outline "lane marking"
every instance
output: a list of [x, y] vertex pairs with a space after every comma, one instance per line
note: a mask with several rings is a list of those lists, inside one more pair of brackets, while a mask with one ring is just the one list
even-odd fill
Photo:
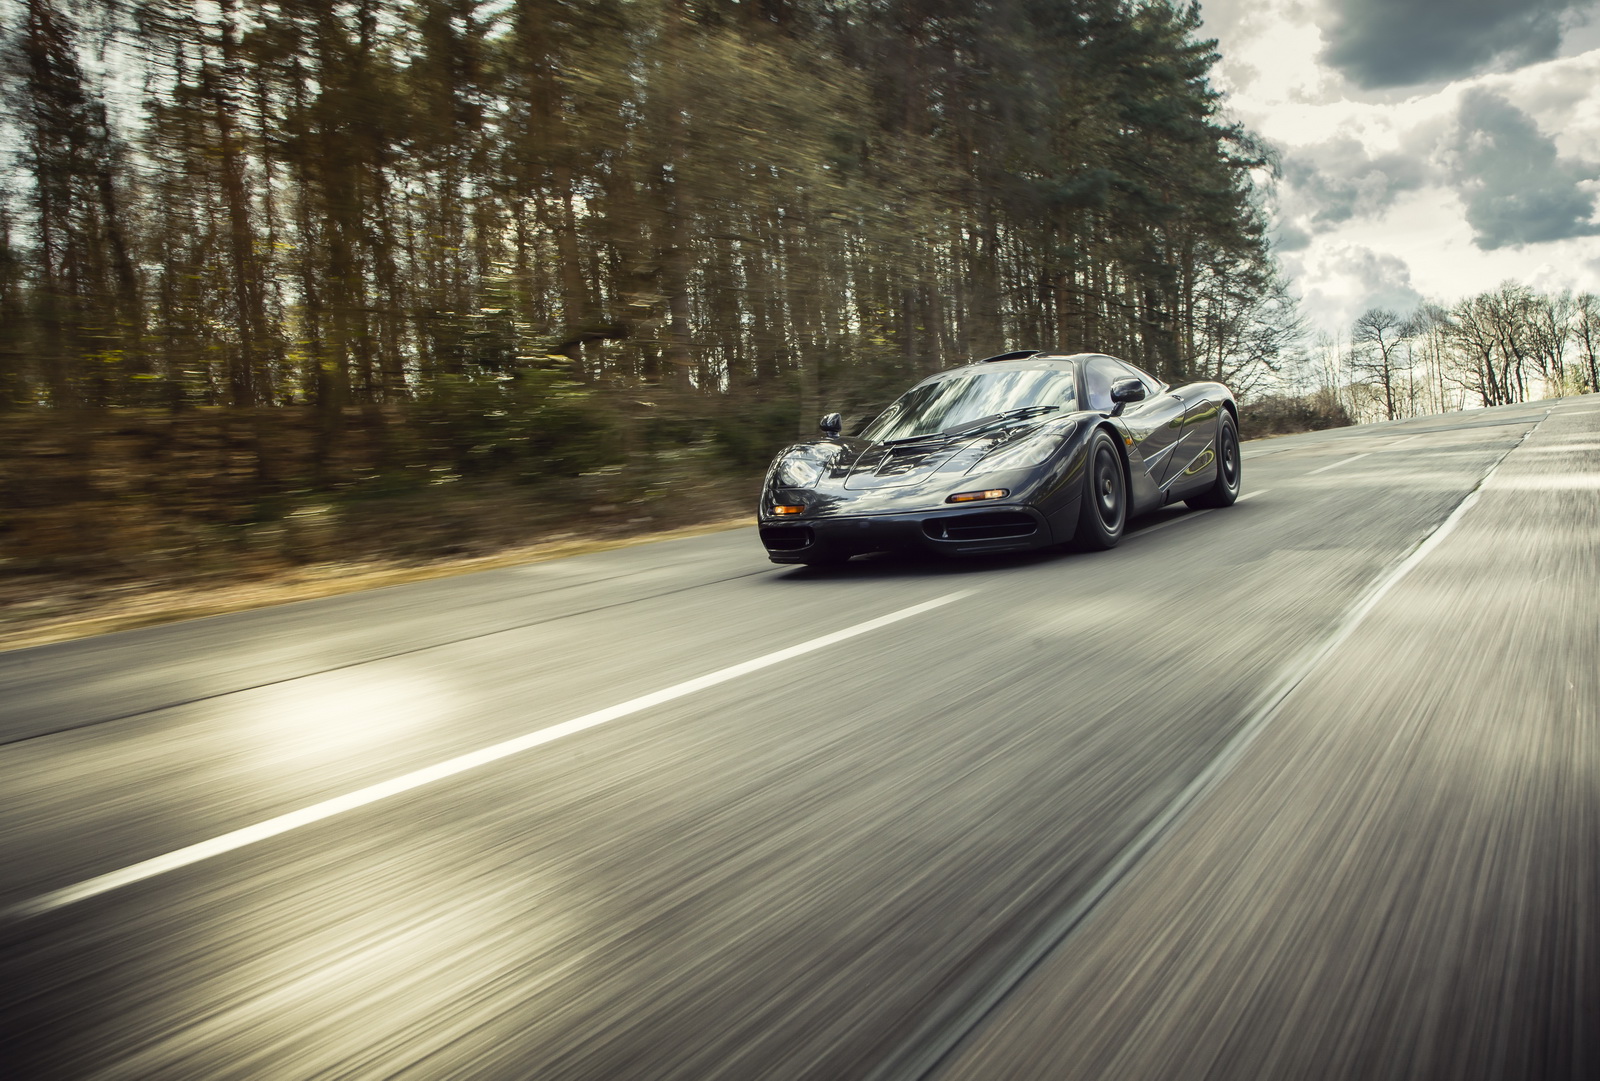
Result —
[[1331, 470], [1350, 463], [1375, 453], [1385, 452], [1420, 438], [1427, 433], [1421, 433], [1400, 439], [1374, 450], [1355, 455], [1311, 471], [1306, 476], [1314, 475]]
[[1306, 474], [1307, 476], [1319, 474], [1353, 462], [1368, 456], [1373, 452], [1369, 451], [1349, 457], [1326, 466], [1313, 470]]
[[1143, 536], [1183, 523], [1192, 521], [1213, 512], [1217, 508], [1206, 508], [1197, 510], [1191, 510], [1173, 518], [1141, 529], [1129, 535], [1134, 537]]
[[241, 848], [489, 764], [752, 673], [958, 601], [975, 592], [964, 589], [927, 601], [643, 695], [613, 706], [473, 751], [348, 793], [37, 896], [0, 911], [0, 915], [15, 919], [41, 914]]
[[[1217, 508], [1205, 508], [1190, 511], [1156, 524], [1142, 528], [1128, 534], [1129, 537], [1139, 537], [1183, 523], [1189, 522], [1214, 512]], [[1243, 502], [1253, 497], [1265, 494], [1271, 490], [1253, 490], [1237, 497], [1236, 503]]]
[[998, 975], [952, 991], [942, 1004], [925, 1012], [923, 1022], [867, 1076], [866, 1081], [926, 1081], [975, 1033], [1006, 997], [1022, 983], [1173, 830], [1191, 808], [1221, 783], [1275, 716], [1286, 699], [1324, 659], [1347, 640], [1383, 598], [1454, 531], [1511, 452], [1522, 446], [1549, 411], [1500, 456], [1456, 508], [1406, 556], [1380, 575], [1324, 639], [1307, 647], [1245, 711], [1245, 721], [1219, 752], [1183, 790], [1161, 809], [1088, 887], [1034, 936]]

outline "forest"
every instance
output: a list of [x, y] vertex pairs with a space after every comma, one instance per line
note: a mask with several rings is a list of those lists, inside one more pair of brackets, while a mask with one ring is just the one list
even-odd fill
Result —
[[292, 559], [323, 558], [350, 530], [297, 527], [299, 519], [342, 520], [363, 495], [417, 493], [419, 520], [448, 520], [449, 489], [492, 484], [525, 504], [595, 506], [655, 522], [687, 511], [674, 492], [705, 463], [747, 474], [827, 410], [865, 417], [918, 375], [1020, 345], [1112, 351], [1168, 378], [1217, 377], [1246, 395], [1279, 367], [1299, 328], [1269, 251], [1260, 196], [1271, 155], [1222, 111], [1196, 6], [1140, 0], [1, 0], [5, 198], [0, 204], [0, 424], [8, 432], [0, 541], [13, 569], [119, 559], [109, 528], [184, 567], [231, 547]]
[[358, 0], [352, 3], [14, 0], [6, 69], [21, 189], [4, 209], [5, 401], [9, 406], [343, 406], [414, 401], [458, 380], [506, 384], [533, 370], [585, 387], [670, 387], [714, 401], [788, 395], [809, 416], [823, 393], [848, 395], [1018, 341], [1109, 349], [1169, 376], [1251, 377], [1274, 348], [1249, 339], [1261, 306], [1279, 303], [1250, 182], [1265, 156], [1245, 132], [1219, 119], [1196, 9], [1109, 0], [757, 0]]

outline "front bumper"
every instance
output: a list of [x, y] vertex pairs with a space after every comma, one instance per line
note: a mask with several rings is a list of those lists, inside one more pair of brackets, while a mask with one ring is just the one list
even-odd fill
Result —
[[917, 512], [794, 519], [760, 515], [759, 532], [772, 562], [800, 564], [883, 551], [919, 550], [954, 555], [1023, 551], [1046, 547], [1071, 538], [1055, 536], [1049, 518], [1029, 505], [993, 505], [980, 508], [963, 507]]

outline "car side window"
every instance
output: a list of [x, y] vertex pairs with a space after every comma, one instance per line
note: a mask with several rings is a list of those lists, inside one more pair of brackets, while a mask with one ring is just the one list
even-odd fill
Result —
[[1115, 380], [1126, 377], [1126, 373], [1119, 364], [1107, 358], [1094, 358], [1086, 362], [1084, 370], [1085, 389], [1087, 401], [1087, 409], [1094, 411], [1109, 411], [1113, 405], [1110, 395], [1111, 385]]

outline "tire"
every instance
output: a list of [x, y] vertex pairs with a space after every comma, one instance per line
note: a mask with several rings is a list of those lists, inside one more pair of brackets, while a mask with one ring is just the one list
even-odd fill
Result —
[[1236, 428], [1231, 414], [1224, 409], [1218, 422], [1217, 441], [1217, 475], [1211, 487], [1197, 495], [1184, 500], [1191, 508], [1202, 509], [1230, 507], [1237, 499], [1241, 490], [1242, 472], [1242, 462]]
[[1103, 429], [1096, 432], [1087, 446], [1083, 491], [1080, 500], [1079, 519], [1071, 547], [1082, 551], [1108, 550], [1116, 546], [1123, 534], [1128, 514], [1127, 481], [1120, 455], [1112, 438]]

